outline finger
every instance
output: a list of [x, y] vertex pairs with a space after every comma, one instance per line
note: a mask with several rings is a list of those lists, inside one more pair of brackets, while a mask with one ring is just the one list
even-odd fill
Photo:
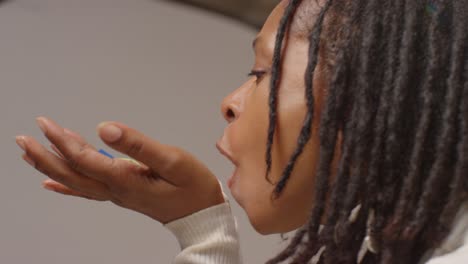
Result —
[[30, 166], [35, 167], [36, 165], [34, 161], [28, 156], [26, 155], [28, 154], [23, 154], [22, 156], [23, 160], [27, 162]]
[[179, 173], [182, 168], [179, 166], [186, 157], [186, 153], [175, 147], [163, 144], [144, 135], [144, 134], [117, 122], [107, 122], [99, 124], [98, 133], [104, 142], [114, 149], [125, 154], [146, 165], [150, 168], [155, 171], [165, 180], [173, 185], [177, 185], [183, 183], [187, 174]]
[[[69, 129], [65, 128], [63, 130], [65, 134], [74, 139], [84, 148], [85, 147], [91, 148], [91, 149], [95, 150], [97, 149], [93, 146], [87, 143], [86, 140], [77, 133]], [[53, 144], [51, 144], [51, 147], [60, 157], [65, 158], [64, 156], [57, 147]]]
[[31, 137], [19, 136], [17, 140], [18, 145], [24, 150], [23, 159], [37, 170], [58, 182], [78, 191], [90, 196], [105, 198], [109, 196], [107, 186], [100, 182], [80, 174], [69, 167], [68, 162], [53, 154]]
[[148, 175], [148, 168], [144, 166], [139, 166], [133, 163], [123, 160], [113, 159], [101, 154], [77, 135], [70, 135], [60, 126], [51, 120], [40, 116], [37, 120], [46, 137], [54, 144], [69, 164], [70, 168], [95, 180], [105, 183], [110, 187], [122, 187], [128, 183], [128, 177], [133, 175]]
[[64, 129], [64, 133], [70, 137], [74, 139], [80, 144], [83, 146], [85, 146], [94, 150], [96, 150], [96, 148], [88, 143], [82, 136], [77, 133], [69, 129], [65, 128]]
[[50, 145], [52, 150], [60, 157], [64, 159], [66, 158], [64, 156], [57, 147], [53, 144]]
[[74, 196], [98, 201], [106, 201], [107, 199], [100, 198], [96, 197], [93, 197], [80, 192], [74, 190], [62, 184], [49, 179], [43, 182], [43, 186], [45, 189], [59, 193], [70, 196]]
[[52, 147], [59, 155], [66, 159], [70, 158], [69, 152], [75, 149], [83, 150], [88, 149], [92, 150], [96, 150], [93, 146], [89, 144], [79, 135], [71, 130], [67, 129], [61, 127], [51, 120], [43, 117], [37, 118], [37, 122], [39, 126], [44, 133], [46, 137], [50, 140], [53, 146]]

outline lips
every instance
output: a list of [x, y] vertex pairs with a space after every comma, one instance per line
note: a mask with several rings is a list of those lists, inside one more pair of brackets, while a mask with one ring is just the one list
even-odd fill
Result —
[[226, 157], [236, 166], [237, 166], [237, 161], [235, 161], [235, 160], [230, 152], [224, 147], [223, 146], [221, 142], [223, 140], [221, 140], [216, 143], [216, 147], [220, 153]]

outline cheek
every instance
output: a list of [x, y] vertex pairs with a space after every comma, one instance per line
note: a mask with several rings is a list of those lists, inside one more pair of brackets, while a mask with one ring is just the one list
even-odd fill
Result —
[[[243, 114], [237, 121], [232, 137], [237, 143], [234, 149], [240, 158], [240, 166], [238, 170], [238, 180], [231, 190], [233, 195], [246, 212], [252, 224], [257, 231], [264, 234], [290, 231], [304, 224], [312, 201], [310, 201], [313, 178], [311, 174], [314, 170], [315, 166], [317, 140], [313, 138], [309, 142], [297, 162], [287, 186], [280, 198], [273, 203], [270, 198], [275, 187], [265, 179], [266, 164], [265, 159], [269, 111], [268, 104], [268, 87], [258, 87], [248, 97]], [[302, 90], [285, 89], [279, 96], [278, 115], [278, 121], [272, 149], [272, 165], [270, 179], [276, 183], [280, 178], [286, 165], [297, 146], [297, 138], [301, 130], [306, 111], [304, 95]], [[283, 212], [288, 212], [287, 218]]]
[[[233, 195], [246, 212], [252, 224], [258, 232], [264, 234], [284, 232], [288, 232], [305, 224], [311, 207], [313, 203], [314, 175], [316, 165], [318, 158], [319, 141], [317, 131], [321, 105], [320, 100], [316, 100], [315, 111], [312, 137], [297, 160], [289, 180], [279, 199], [272, 202], [271, 197], [274, 187], [265, 178], [266, 165], [265, 157], [269, 119], [269, 78], [265, 78], [259, 87], [253, 88], [246, 97], [243, 111], [238, 119], [232, 125], [230, 131], [233, 144], [232, 149], [239, 159], [239, 164], [237, 182], [232, 187], [231, 191]], [[306, 101], [304, 97], [303, 72], [306, 65], [297, 66], [297, 59], [295, 59], [296, 64], [284, 72], [280, 89], [277, 112], [278, 117], [272, 150], [272, 165], [270, 179], [274, 182], [278, 181], [297, 146], [297, 140], [301, 130], [306, 113]], [[321, 98], [318, 80], [314, 80], [316, 89], [315, 98]]]
[[266, 149], [266, 144], [268, 125], [269, 124], [268, 115], [269, 111], [268, 106], [268, 85], [269, 81], [267, 78], [262, 81], [258, 87], [253, 87], [246, 96], [244, 108], [238, 120], [235, 121], [232, 128], [232, 140], [237, 143], [232, 148], [233, 152], [238, 156], [241, 166], [242, 166], [252, 163], [258, 165], [262, 160], [264, 163], [264, 157]]
[[[242, 164], [253, 164], [257, 167], [260, 163], [265, 163], [265, 156], [269, 124], [269, 78], [265, 78], [260, 84], [260, 86], [252, 88], [246, 96], [244, 107], [239, 119], [233, 124], [231, 137], [235, 143], [231, 148], [239, 157]], [[295, 82], [283, 81], [278, 95], [277, 120], [273, 142], [272, 153], [272, 165], [279, 168], [285, 166], [296, 147], [297, 141], [303, 122], [306, 112], [306, 104], [303, 89]], [[279, 177], [271, 178], [277, 180]]]
[[259, 220], [261, 215], [268, 215], [267, 211], [271, 208], [269, 199], [274, 187], [265, 178], [266, 167], [265, 158], [268, 125], [269, 121], [268, 116], [269, 112], [268, 103], [268, 87], [269, 79], [265, 78], [258, 87], [253, 88], [246, 97], [243, 111], [238, 119], [234, 122], [229, 130], [232, 141], [232, 150], [238, 158], [239, 166], [237, 169], [237, 180], [230, 190], [233, 196], [244, 209], [248, 215], [254, 227], [260, 232], [260, 226], [265, 226], [256, 224]]

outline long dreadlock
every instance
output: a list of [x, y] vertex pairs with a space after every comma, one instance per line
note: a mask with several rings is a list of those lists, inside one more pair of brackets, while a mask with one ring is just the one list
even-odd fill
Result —
[[[309, 36], [309, 60], [305, 76], [305, 95], [308, 110], [296, 149], [275, 188], [275, 197], [279, 196], [287, 183], [298, 157], [311, 137], [311, 126], [314, 116], [313, 76], [319, 59], [319, 46], [334, 47], [334, 60], [328, 79], [328, 93], [320, 121], [320, 157], [315, 176], [314, 204], [308, 224], [298, 231], [287, 248], [267, 263], [279, 263], [289, 259], [291, 263], [306, 263], [315, 255], [320, 259], [319, 263], [347, 264], [356, 263], [364, 237], [372, 236], [374, 252], [365, 254], [362, 263], [417, 263], [429, 252], [438, 246], [448, 233], [461, 204], [466, 201], [468, 189], [468, 37], [468, 0], [443, 1], [439, 0], [329, 0], [324, 6]], [[276, 121], [277, 93], [281, 75], [281, 48], [295, 12], [304, 1], [291, 0], [279, 27], [273, 65], [270, 98], [270, 121], [266, 156], [267, 168], [271, 168], [271, 150]], [[343, 140], [336, 174], [330, 187], [333, 160], [339, 131], [343, 133]], [[350, 215], [357, 204], [361, 205], [356, 219], [350, 221]], [[324, 226], [319, 232], [322, 218]], [[371, 214], [373, 221], [368, 221]]]

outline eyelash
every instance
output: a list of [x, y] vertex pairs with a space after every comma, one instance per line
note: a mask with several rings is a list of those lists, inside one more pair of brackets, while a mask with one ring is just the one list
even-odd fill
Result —
[[252, 70], [249, 74], [248, 72], [248, 77], [254, 76], [256, 77], [256, 81], [257, 83], [261, 81], [262, 77], [266, 74], [266, 71], [264, 71]]

